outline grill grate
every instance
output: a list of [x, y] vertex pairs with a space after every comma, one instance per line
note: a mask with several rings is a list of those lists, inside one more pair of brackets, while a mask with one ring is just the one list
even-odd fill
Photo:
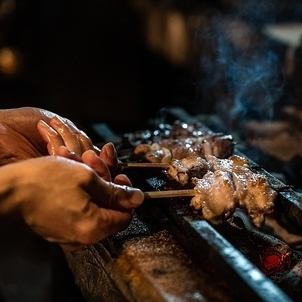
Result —
[[[255, 229], [249, 222], [249, 218], [240, 210], [236, 211], [231, 220], [221, 225], [213, 226], [196, 216], [189, 207], [186, 199], [170, 202], [148, 201], [138, 210], [134, 223], [129, 229], [106, 241], [88, 249], [79, 255], [68, 255], [70, 265], [81, 287], [93, 298], [102, 297], [102, 287], [98, 287], [103, 270], [119, 294], [119, 298], [131, 301], [169, 301], [173, 299], [183, 301], [281, 301], [302, 301], [302, 259], [300, 251], [289, 245], [294, 242], [299, 242], [299, 235], [294, 235], [295, 240], [289, 243], [279, 239], [290, 236], [291, 232], [301, 233], [302, 225], [302, 202], [300, 196], [289, 187], [264, 170], [251, 160], [249, 164], [255, 172], [264, 174], [279, 193], [274, 217], [270, 217], [270, 223], [259, 229]], [[129, 171], [135, 184], [143, 189], [154, 190], [165, 183], [165, 179], [148, 172], [142, 172], [138, 175]], [[169, 122], [176, 120], [188, 123], [200, 122], [197, 118], [177, 107], [161, 111], [159, 118]], [[130, 146], [120, 149], [121, 155], [127, 155]], [[89, 277], [92, 261], [94, 269], [93, 282]], [[86, 287], [92, 282], [94, 286], [93, 292]], [[80, 262], [82, 266], [80, 277], [77, 273]], [[110, 140], [107, 134], [112, 131], [106, 131], [106, 140]], [[276, 230], [283, 230], [280, 236]], [[183, 268], [183, 273], [175, 268]], [[104, 136], [100, 131], [100, 139]], [[88, 271], [88, 276], [82, 273]]]

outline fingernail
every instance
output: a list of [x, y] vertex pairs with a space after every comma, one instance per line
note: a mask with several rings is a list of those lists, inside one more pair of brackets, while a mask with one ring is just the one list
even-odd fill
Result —
[[51, 135], [57, 135], [57, 132], [50, 126], [44, 121], [42, 120], [41, 119], [38, 123], [38, 125], [41, 129], [42, 127], [42, 130], [46, 132], [46, 134]]
[[93, 150], [87, 150], [81, 155], [83, 156], [87, 156], [91, 158], [95, 159], [97, 156]]
[[38, 125], [38, 126], [44, 128], [42, 129], [47, 129], [49, 127], [47, 123], [46, 124], [43, 120], [39, 120]]
[[50, 124], [55, 126], [58, 127], [63, 126], [61, 125], [65, 123], [58, 117], [55, 117], [50, 120]]
[[130, 199], [131, 204], [136, 207], [140, 206], [143, 202], [144, 198], [144, 195], [142, 191], [138, 189], [132, 188], [130, 190], [132, 195]]
[[116, 150], [114, 145], [112, 145], [114, 144], [110, 142], [106, 144], [103, 148], [105, 148], [105, 152], [107, 157], [111, 160], [116, 160], [117, 156]]
[[132, 187], [132, 184], [130, 180], [127, 175], [123, 174], [120, 174], [116, 176], [114, 180], [115, 183], [122, 185], [124, 185]]
[[46, 142], [49, 142], [50, 141], [49, 134], [49, 127], [44, 121], [40, 120], [38, 123], [38, 129], [40, 133], [40, 134]]

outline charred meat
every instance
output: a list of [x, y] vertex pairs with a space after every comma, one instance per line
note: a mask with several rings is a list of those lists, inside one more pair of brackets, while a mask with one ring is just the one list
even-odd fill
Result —
[[148, 144], [141, 144], [136, 147], [134, 151], [135, 156], [144, 158], [147, 161], [153, 163], [170, 163], [172, 159], [172, 155], [171, 151], [167, 148], [163, 147], [159, 144], [155, 143], [150, 145]]
[[214, 222], [218, 222], [223, 217], [227, 217], [232, 213], [236, 206], [235, 189], [231, 174], [224, 171], [218, 170], [214, 172], [210, 171], [201, 179], [195, 179], [196, 187], [195, 185], [196, 195], [191, 201], [191, 205], [197, 210], [200, 210], [204, 219]]
[[275, 198], [277, 194], [270, 186], [267, 180], [264, 176], [255, 173], [251, 171], [243, 158], [238, 156], [233, 156], [228, 159], [218, 159], [212, 155], [207, 158], [211, 170], [201, 179], [195, 180], [197, 194], [192, 200], [191, 204], [195, 209], [200, 210], [205, 219], [216, 221], [223, 217], [229, 216], [232, 210], [238, 207], [245, 209], [248, 213], [255, 225], [260, 227], [264, 220], [264, 215], [272, 212]]
[[237, 207], [243, 208], [249, 215], [256, 226], [260, 226], [264, 220], [264, 215], [272, 212], [275, 198], [277, 194], [271, 187], [265, 177], [252, 171], [244, 158], [233, 154], [234, 145], [232, 137], [228, 135], [218, 134], [212, 132], [206, 129], [199, 128], [194, 125], [190, 125], [182, 123], [175, 123], [172, 125], [165, 125], [158, 130], [148, 142], [137, 145], [134, 150], [134, 158], [153, 163], [168, 163], [169, 167], [166, 172], [170, 179], [174, 180], [182, 186], [195, 186], [196, 193], [191, 202], [192, 207], [201, 213], [204, 218], [213, 222], [218, 222], [222, 219], [230, 216]]
[[168, 170], [167, 173], [169, 177], [182, 185], [186, 185], [187, 184], [191, 181], [192, 177], [202, 177], [206, 174], [209, 169], [209, 165], [207, 161], [203, 158], [194, 156], [189, 156], [191, 157], [186, 157], [182, 159], [172, 161]]
[[141, 144], [136, 147], [134, 151], [134, 155], [150, 162], [168, 162], [174, 159], [180, 160], [186, 157], [192, 157], [192, 156], [205, 158], [206, 156], [211, 155], [215, 156], [219, 158], [226, 158], [233, 154], [233, 148], [234, 144], [231, 136], [225, 135], [209, 134], [209, 135], [193, 138], [164, 139], [156, 143], [151, 144]]

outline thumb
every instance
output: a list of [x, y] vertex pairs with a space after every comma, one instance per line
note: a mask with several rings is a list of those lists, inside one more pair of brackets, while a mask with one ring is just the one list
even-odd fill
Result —
[[96, 175], [94, 183], [90, 184], [87, 190], [91, 195], [93, 201], [99, 206], [104, 208], [118, 210], [122, 211], [129, 210], [136, 208], [141, 205], [144, 199], [144, 195], [141, 190], [124, 185], [120, 185], [105, 181]]

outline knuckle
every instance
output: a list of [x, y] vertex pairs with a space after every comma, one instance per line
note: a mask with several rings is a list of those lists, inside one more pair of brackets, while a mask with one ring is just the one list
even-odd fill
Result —
[[86, 169], [82, 171], [81, 170], [80, 177], [80, 181], [83, 185], [87, 185], [91, 183], [94, 179], [95, 175], [93, 171], [88, 169], [88, 168], [85, 167]]
[[75, 133], [74, 133], [72, 129], [68, 128], [67, 127], [68, 131], [67, 129], [66, 133], [68, 136], [70, 140], [71, 141], [75, 142], [79, 142], [79, 140], [80, 140], [78, 135]]
[[102, 214], [101, 220], [101, 224], [105, 226], [110, 227], [113, 223], [112, 215], [110, 215], [110, 213], [106, 211], [105, 210]]
[[75, 131], [78, 131], [78, 129], [74, 123], [70, 120], [66, 118], [65, 117], [64, 121], [66, 125], [67, 125]]
[[86, 141], [90, 143], [91, 143], [91, 140], [90, 139], [84, 131], [80, 131], [79, 133], [79, 137], [84, 141]]
[[76, 239], [79, 243], [83, 245], [87, 245], [92, 244], [98, 241], [98, 239], [96, 235], [97, 225], [96, 221], [93, 219], [87, 221], [79, 223], [76, 225], [75, 232]]

